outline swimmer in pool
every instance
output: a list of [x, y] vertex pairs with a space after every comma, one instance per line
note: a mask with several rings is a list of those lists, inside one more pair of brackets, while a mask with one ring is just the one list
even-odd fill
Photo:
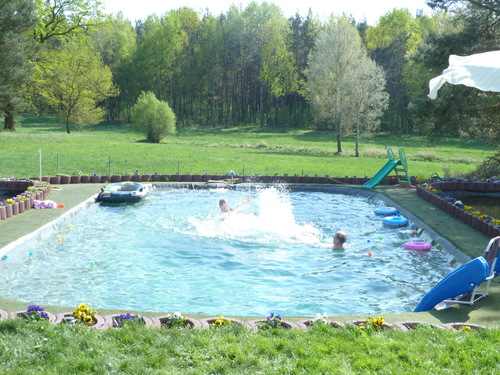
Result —
[[226, 199], [221, 199], [219, 202], [219, 206], [221, 210], [221, 214], [226, 214], [232, 212], [233, 212], [239, 209], [244, 205], [252, 201], [253, 197], [252, 195], [249, 195], [246, 201], [243, 202], [238, 205], [239, 206], [233, 207], [229, 207], [228, 203]]
[[343, 249], [343, 246], [346, 241], [346, 234], [342, 231], [338, 231], [334, 234], [333, 241], [333, 249]]

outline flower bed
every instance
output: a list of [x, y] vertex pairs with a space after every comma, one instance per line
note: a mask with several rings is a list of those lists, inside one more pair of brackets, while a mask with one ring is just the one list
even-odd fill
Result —
[[128, 313], [123, 314], [118, 314], [108, 315], [104, 317], [106, 327], [121, 328], [125, 326], [133, 324], [138, 324], [152, 327], [155, 326], [151, 319], [143, 316], [135, 315]]
[[50, 192], [50, 186], [47, 182], [33, 181], [8, 180], [6, 181], [0, 181], [0, 190], [21, 191], [23, 192], [12, 197], [0, 201], [0, 220], [4, 220], [8, 218], [25, 212], [32, 208], [35, 200], [44, 200]]
[[156, 317], [152, 318], [152, 321], [155, 326], [168, 329], [174, 328], [178, 328], [182, 329], [186, 328], [190, 329], [197, 328], [208, 328], [208, 324], [206, 322], [202, 322], [196, 319], [182, 316], [182, 314], [178, 312], [173, 314], [169, 314], [165, 316]]
[[444, 182], [432, 183], [429, 185], [417, 185], [417, 195], [432, 204], [446, 212], [489, 237], [493, 238], [500, 235], [500, 219], [489, 216], [478, 211], [472, 207], [464, 204], [459, 200], [446, 194], [445, 191], [450, 190], [459, 190], [478, 191], [483, 192], [488, 191], [490, 192], [495, 191], [500, 192], [500, 184], [496, 183], [483, 182], [471, 183], [460, 182]]

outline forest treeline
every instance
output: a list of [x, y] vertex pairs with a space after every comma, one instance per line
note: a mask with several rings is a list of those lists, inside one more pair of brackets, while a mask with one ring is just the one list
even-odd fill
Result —
[[500, 95], [463, 86], [444, 85], [436, 101], [428, 99], [428, 81], [447, 67], [449, 54], [466, 55], [500, 49], [499, 36], [500, 7], [497, 0], [427, 0], [428, 5], [434, 9], [433, 15], [411, 14], [406, 9], [395, 9], [382, 16], [376, 25], [370, 26], [364, 20], [332, 16], [327, 21], [313, 17], [314, 8], [306, 15], [297, 14], [287, 19], [279, 7], [270, 3], [251, 3], [244, 8], [232, 5], [226, 12], [216, 15], [208, 13], [200, 14], [189, 8], [181, 8], [132, 22], [121, 15], [105, 15], [98, 0], [1, 0], [0, 8], [0, 112], [5, 118], [4, 129], [15, 130], [15, 115], [22, 111], [43, 114], [57, 113], [64, 119], [69, 133], [72, 125], [85, 125], [105, 121], [131, 121], [131, 110], [142, 92], [153, 92], [159, 100], [166, 101], [175, 113], [178, 127], [190, 126], [229, 127], [252, 125], [280, 128], [314, 128], [334, 131], [339, 139], [344, 134], [369, 130], [399, 134], [471, 137], [500, 142]]

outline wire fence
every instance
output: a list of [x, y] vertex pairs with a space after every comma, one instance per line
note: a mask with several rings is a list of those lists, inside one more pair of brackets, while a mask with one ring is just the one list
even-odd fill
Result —
[[98, 158], [75, 158], [59, 154], [44, 156], [40, 153], [39, 157], [31, 156], [18, 156], [0, 155], [0, 178], [9, 178], [13, 177], [24, 178], [65, 175], [114, 175], [137, 174], [218, 174], [222, 175], [229, 174], [245, 175], [264, 174], [270, 174], [266, 171], [259, 171], [244, 165], [228, 168], [225, 163], [220, 165], [212, 165], [206, 170], [200, 170], [200, 165], [188, 160], [156, 159], [152, 160], [145, 159], [138, 161], [131, 158], [111, 156]]

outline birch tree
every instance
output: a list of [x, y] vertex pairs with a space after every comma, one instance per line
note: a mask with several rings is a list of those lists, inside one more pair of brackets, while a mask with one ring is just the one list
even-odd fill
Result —
[[351, 131], [374, 128], [378, 125], [380, 116], [387, 105], [388, 96], [384, 91], [385, 82], [383, 73], [369, 57], [356, 28], [345, 18], [331, 20], [320, 33], [316, 44], [308, 59], [309, 67], [306, 71], [308, 81], [307, 85], [315, 116], [321, 121], [332, 127], [335, 132], [338, 153], [342, 152], [342, 136]]

